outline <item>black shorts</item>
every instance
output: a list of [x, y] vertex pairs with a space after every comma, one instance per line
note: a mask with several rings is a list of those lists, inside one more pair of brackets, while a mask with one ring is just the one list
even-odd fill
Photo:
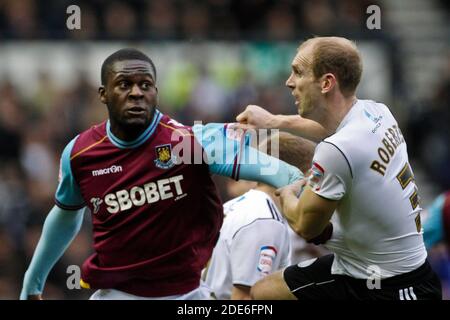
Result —
[[298, 299], [317, 300], [321, 299], [336, 300], [442, 300], [442, 294], [441, 284], [439, 279], [427, 261], [420, 267], [410, 272], [382, 280], [376, 286], [369, 290], [368, 281], [363, 279], [358, 279], [343, 275], [337, 275], [331, 274], [331, 267], [335, 256], [331, 254], [318, 258], [310, 265], [303, 267], [296, 265], [289, 266], [283, 273], [284, 279], [291, 291]]

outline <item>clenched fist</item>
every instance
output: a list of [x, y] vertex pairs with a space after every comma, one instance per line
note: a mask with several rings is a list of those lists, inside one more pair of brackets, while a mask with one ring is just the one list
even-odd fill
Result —
[[250, 128], [255, 129], [261, 129], [263, 128], [268, 129], [272, 129], [276, 128], [275, 123], [275, 116], [271, 113], [264, 109], [256, 105], [248, 105], [245, 110], [236, 117], [237, 122], [244, 126], [241, 127], [246, 129]]

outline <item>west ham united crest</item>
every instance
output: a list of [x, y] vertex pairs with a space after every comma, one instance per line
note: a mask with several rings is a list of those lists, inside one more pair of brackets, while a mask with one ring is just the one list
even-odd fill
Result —
[[155, 147], [156, 155], [156, 159], [154, 160], [155, 164], [158, 168], [164, 169], [168, 169], [174, 166], [175, 164], [175, 156], [172, 156], [171, 146], [170, 144], [166, 144], [164, 145], [160, 145]]

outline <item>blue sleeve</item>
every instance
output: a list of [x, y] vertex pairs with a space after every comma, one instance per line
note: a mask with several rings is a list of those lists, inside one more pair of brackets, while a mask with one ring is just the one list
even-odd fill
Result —
[[25, 274], [20, 299], [27, 299], [28, 295], [38, 294], [42, 293], [48, 275], [53, 266], [60, 258], [79, 231], [82, 224], [84, 209], [73, 211], [64, 210], [56, 206], [54, 206], [46, 218], [43, 228], [41, 237], [36, 248], [31, 262]]
[[66, 146], [62, 154], [60, 162], [60, 169], [59, 182], [55, 196], [55, 201], [57, 206], [63, 209], [72, 210], [77, 210], [86, 206], [83, 199], [78, 185], [74, 178], [71, 167], [70, 161], [70, 157], [73, 146], [78, 136], [77, 136]]
[[423, 225], [424, 234], [423, 234], [425, 245], [428, 250], [439, 242], [443, 241], [444, 237], [443, 222], [442, 212], [445, 200], [445, 194], [441, 194], [427, 209], [428, 213]]
[[250, 146], [251, 138], [249, 134], [240, 134], [235, 130], [227, 129], [227, 124], [215, 123], [211, 123], [206, 125], [193, 125], [193, 131], [195, 136], [202, 146], [207, 156], [210, 172], [224, 176], [230, 177], [236, 180], [243, 179], [256, 181], [271, 185], [277, 188], [290, 184], [302, 178], [303, 176], [302, 172], [297, 168], [257, 150]]

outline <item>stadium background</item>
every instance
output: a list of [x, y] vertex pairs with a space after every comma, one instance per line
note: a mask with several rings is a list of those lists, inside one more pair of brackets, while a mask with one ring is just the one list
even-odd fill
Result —
[[[217, 0], [183, 1], [179, 0], [75, 1], [0, 0], [0, 299], [17, 299], [24, 273], [39, 237], [45, 216], [53, 204], [53, 196], [57, 181], [59, 156], [64, 146], [75, 134], [106, 118], [106, 109], [97, 98], [101, 63], [112, 51], [125, 46], [137, 47], [150, 55], [157, 66], [161, 110], [183, 123], [190, 124], [195, 120], [206, 122], [230, 122], [248, 104], [259, 104], [276, 113], [295, 114], [293, 100], [284, 83], [290, 72], [290, 63], [300, 41], [312, 35], [342, 35], [356, 40], [363, 53], [365, 73], [357, 96], [386, 102], [396, 116], [407, 139], [412, 164], [419, 184], [422, 206], [426, 207], [435, 196], [450, 187], [449, 91], [450, 87], [449, 6], [446, 0], [342, 0], [279, 0]], [[45, 291], [45, 298], [79, 299], [88, 297], [90, 292], [83, 290], [67, 290], [67, 266], [81, 264], [91, 250], [90, 226], [87, 218], [81, 233], [51, 273]], [[446, 298], [450, 296], [449, 258], [446, 248], [440, 246], [431, 252], [430, 259], [443, 280]], [[81, 30], [68, 30], [66, 7], [76, 3], [81, 9]], [[376, 3], [381, 9], [381, 30], [368, 30], [366, 7]], [[219, 180], [224, 201], [230, 198], [230, 184]]]

